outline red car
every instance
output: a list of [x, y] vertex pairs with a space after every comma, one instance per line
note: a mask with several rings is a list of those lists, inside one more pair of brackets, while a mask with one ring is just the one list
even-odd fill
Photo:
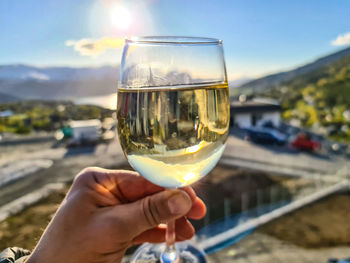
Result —
[[313, 141], [310, 136], [306, 133], [299, 133], [296, 138], [291, 144], [294, 148], [301, 150], [308, 151], [315, 151], [320, 149], [321, 148], [321, 144], [317, 141]]

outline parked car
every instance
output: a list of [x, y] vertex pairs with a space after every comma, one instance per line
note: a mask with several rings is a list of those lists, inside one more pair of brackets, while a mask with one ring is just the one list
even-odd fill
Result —
[[307, 133], [299, 133], [296, 137], [291, 143], [292, 146], [297, 149], [305, 151], [313, 151], [320, 150], [321, 148], [321, 143], [317, 141], [312, 139], [310, 135]]
[[256, 143], [265, 144], [273, 144], [282, 145], [286, 144], [287, 140], [287, 137], [283, 134], [277, 131], [277, 130], [266, 128], [248, 128], [250, 129], [246, 129], [246, 139]]

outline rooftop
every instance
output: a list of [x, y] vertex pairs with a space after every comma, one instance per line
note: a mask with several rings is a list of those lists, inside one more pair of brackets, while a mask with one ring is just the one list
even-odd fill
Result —
[[269, 99], [261, 98], [255, 98], [257, 99], [243, 101], [235, 100], [231, 100], [230, 103], [231, 111], [236, 112], [247, 112], [276, 111], [281, 111], [281, 107], [279, 103], [277, 101]]
[[71, 120], [70, 125], [72, 128], [89, 127], [100, 127], [101, 125], [101, 121], [97, 119], [92, 119], [90, 120], [84, 120], [72, 121]]

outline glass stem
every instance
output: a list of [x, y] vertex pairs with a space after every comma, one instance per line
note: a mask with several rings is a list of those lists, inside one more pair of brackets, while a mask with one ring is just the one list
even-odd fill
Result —
[[166, 244], [168, 247], [173, 246], [174, 246], [176, 236], [175, 231], [175, 221], [171, 221], [167, 223], [166, 235], [165, 240], [166, 238]]
[[162, 252], [161, 257], [161, 262], [164, 263], [174, 263], [179, 262], [179, 256], [177, 251], [175, 247], [175, 241], [176, 237], [175, 230], [175, 221], [171, 221], [167, 223], [166, 236], [165, 235], [166, 243], [166, 247], [164, 251]]

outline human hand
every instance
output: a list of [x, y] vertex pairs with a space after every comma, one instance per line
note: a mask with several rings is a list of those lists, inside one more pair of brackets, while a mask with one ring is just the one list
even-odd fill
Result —
[[31, 263], [61, 263], [120, 262], [127, 248], [133, 244], [148, 242], [164, 242], [166, 228], [160, 224], [176, 219], [176, 240], [181, 241], [191, 238], [194, 234], [194, 228], [186, 218], [199, 219], [205, 215], [206, 208], [204, 204], [196, 195], [193, 189], [189, 187], [175, 190], [166, 190], [147, 181], [136, 172], [120, 170], [109, 170], [98, 168], [87, 168], [77, 176], [70, 190], [48, 226], [32, 254], [26, 262]]

